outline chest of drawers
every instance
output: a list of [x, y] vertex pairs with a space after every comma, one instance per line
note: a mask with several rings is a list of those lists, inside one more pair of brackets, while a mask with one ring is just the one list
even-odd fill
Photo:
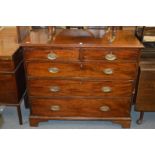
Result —
[[27, 84], [30, 106], [30, 126], [37, 126], [39, 122], [56, 119], [58, 120], [62, 119], [67, 120], [109, 120], [121, 124], [125, 128], [129, 128], [131, 120], [130, 115], [131, 105], [135, 81], [137, 74], [139, 56], [140, 52], [140, 48], [123, 48], [115, 47], [117, 48], [101, 47], [62, 47], [56, 46], [52, 47], [24, 47], [24, 56], [27, 79]]

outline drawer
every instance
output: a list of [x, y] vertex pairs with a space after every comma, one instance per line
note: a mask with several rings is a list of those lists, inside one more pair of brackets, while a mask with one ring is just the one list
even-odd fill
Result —
[[137, 69], [137, 64], [135, 63], [106, 63], [102, 62], [95, 61], [97, 62], [87, 63], [58, 63], [38, 62], [27, 62], [27, 73], [29, 77], [58, 77], [65, 78], [63, 77], [70, 78], [72, 77], [77, 78], [82, 78], [80, 77], [86, 78], [90, 78], [109, 79], [134, 79], [136, 74]]
[[10, 60], [0, 60], [0, 73], [7, 72], [14, 72], [17, 67], [23, 59], [23, 56], [22, 49], [20, 49], [16, 51], [12, 57], [12, 60], [10, 57]]
[[0, 72], [10, 72], [14, 71], [15, 68], [14, 63], [10, 60], [0, 60]]
[[0, 103], [5, 103], [12, 104], [17, 103], [17, 91], [15, 77], [11, 75], [5, 75], [1, 74], [0, 77]]
[[82, 51], [83, 59], [88, 60], [104, 60], [108, 61], [125, 60], [131, 61], [135, 60], [137, 61], [139, 57], [139, 50], [137, 49], [124, 49], [126, 48], [121, 49], [117, 48], [113, 49], [107, 48], [101, 49], [103, 48], [99, 49], [85, 48], [80, 51]]
[[112, 96], [116, 97], [120, 96], [124, 97], [128, 97], [131, 96], [132, 92], [132, 82], [120, 81], [90, 81], [70, 80], [41, 80], [37, 79], [39, 80], [30, 80], [28, 81], [29, 89], [29, 95], [32, 96], [47, 97], [51, 97], [60, 96], [58, 97], [67, 96], [81, 96], [94, 97], [92, 96], [101, 97], [112, 97]]
[[79, 58], [79, 51], [76, 49], [29, 49], [25, 51], [25, 59], [28, 60], [42, 60], [57, 61], [69, 61], [69, 60], [73, 61], [77, 61]]
[[31, 115], [43, 116], [56, 117], [102, 117], [127, 117], [130, 115], [130, 98], [115, 99], [109, 98], [111, 99], [65, 99], [67, 100], [61, 99], [31, 99]]

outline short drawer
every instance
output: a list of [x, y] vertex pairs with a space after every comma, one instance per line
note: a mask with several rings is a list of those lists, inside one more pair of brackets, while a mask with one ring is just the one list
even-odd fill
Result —
[[95, 61], [97, 62], [87, 63], [58, 63], [38, 62], [27, 62], [27, 73], [29, 77], [58, 77], [65, 78], [63, 77], [70, 78], [72, 77], [77, 78], [81, 77], [86, 78], [90, 78], [109, 79], [134, 79], [136, 75], [137, 69], [137, 64], [135, 63], [106, 63], [102, 62]]
[[2, 60], [1, 58], [0, 63], [0, 73], [6, 72], [4, 73], [9, 72], [14, 72], [17, 67], [23, 60], [23, 54], [22, 49], [20, 49], [18, 50], [13, 54], [11, 58], [7, 59], [7, 58]]
[[76, 49], [29, 49], [25, 50], [25, 59], [28, 60], [41, 60], [56, 61], [77, 61], [79, 58], [79, 51]]
[[15, 68], [14, 63], [10, 60], [0, 60], [0, 72], [13, 72]]
[[92, 96], [101, 97], [120, 97], [118, 96], [126, 97], [130, 97], [132, 93], [132, 82], [120, 81], [91, 81], [71, 80], [41, 80], [37, 79], [35, 80], [30, 80], [28, 81], [29, 89], [29, 94], [30, 96], [43, 97], [52, 97], [59, 96], [57, 97], [68, 96], [81, 96], [94, 97]]
[[31, 99], [31, 115], [45, 116], [52, 117], [98, 117], [118, 117], [127, 116], [127, 118], [130, 114], [130, 98], [114, 99], [110, 98], [112, 99], [65, 99], [67, 100], [61, 99]]
[[1, 103], [4, 104], [14, 104], [18, 102], [17, 99], [17, 90], [15, 78], [13, 75], [5, 75], [1, 74], [0, 77], [0, 105]]
[[127, 49], [123, 48], [121, 49], [117, 48], [113, 49], [107, 48], [99, 49], [99, 48], [97, 49], [89, 48], [85, 48], [80, 51], [82, 51], [83, 59], [86, 60], [102, 60], [111, 61], [115, 61], [119, 60], [117, 61], [124, 60], [133, 61], [138, 60], [139, 56], [139, 50], [137, 49]]

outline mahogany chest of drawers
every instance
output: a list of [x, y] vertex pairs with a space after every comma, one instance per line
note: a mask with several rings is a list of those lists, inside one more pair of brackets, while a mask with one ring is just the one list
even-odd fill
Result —
[[46, 121], [52, 119], [82, 120], [110, 120], [114, 122], [119, 123], [126, 128], [130, 127], [130, 120], [131, 122], [130, 114], [132, 98], [138, 66], [138, 61], [140, 50], [135, 48], [83, 48], [51, 47], [46, 48], [38, 47], [24, 47], [24, 55], [27, 78], [27, 83], [30, 106], [30, 126], [37, 126], [39, 121]]
[[26, 73], [28, 96], [30, 108], [30, 116], [29, 118], [31, 126], [37, 126], [39, 122], [51, 120], [107, 120], [121, 124], [125, 129], [130, 127], [131, 118], [130, 113], [138, 70], [140, 53], [142, 45], [134, 35], [134, 32], [122, 31], [117, 32], [115, 40], [111, 43], [109, 42], [108, 35], [106, 35], [102, 38], [95, 38], [92, 33], [86, 30], [58, 30], [50, 42], [47, 30], [36, 30], [31, 32], [30, 34], [21, 44], [24, 51], [24, 61]]

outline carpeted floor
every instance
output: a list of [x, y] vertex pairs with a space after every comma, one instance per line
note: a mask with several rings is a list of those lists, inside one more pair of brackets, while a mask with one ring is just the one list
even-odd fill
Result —
[[[59, 121], [51, 120], [53, 121], [44, 122], [40, 123], [38, 127], [36, 129], [38, 128], [43, 129], [120, 129], [121, 127], [120, 125], [111, 123], [110, 121]], [[30, 128], [35, 129], [35, 128], [29, 126], [28, 118], [29, 116], [29, 110], [24, 108], [24, 103], [22, 103], [22, 109], [23, 121], [23, 125], [19, 125], [18, 120], [16, 109], [15, 107], [6, 107], [3, 112], [2, 114], [3, 116], [3, 125], [0, 127], [3, 129], [28, 129]], [[131, 129], [155, 129], [155, 113], [151, 112], [152, 113], [145, 113], [144, 118], [143, 124], [139, 125], [136, 124], [136, 121], [139, 116], [139, 113], [138, 113], [133, 110], [132, 111], [131, 115], [132, 117]]]

